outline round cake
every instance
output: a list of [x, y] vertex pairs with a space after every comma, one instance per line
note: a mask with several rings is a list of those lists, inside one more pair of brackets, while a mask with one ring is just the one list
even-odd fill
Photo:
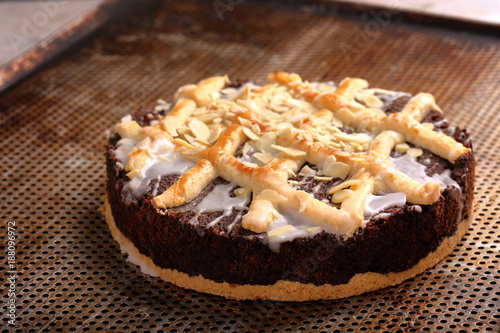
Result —
[[104, 210], [111, 233], [131, 262], [140, 266], [143, 272], [182, 287], [235, 299], [263, 299], [293, 301], [341, 298], [397, 284], [435, 265], [451, 251], [468, 229], [473, 195], [475, 161], [469, 135], [465, 130], [449, 125], [431, 94], [411, 94], [369, 87], [364, 79], [348, 78], [340, 82], [306, 82], [297, 74], [277, 72], [269, 75], [267, 84], [259, 85], [251, 82], [231, 81], [225, 76], [217, 76], [179, 88], [171, 103], [160, 100], [154, 108], [142, 108], [124, 118], [115, 126], [106, 150], [107, 182]]

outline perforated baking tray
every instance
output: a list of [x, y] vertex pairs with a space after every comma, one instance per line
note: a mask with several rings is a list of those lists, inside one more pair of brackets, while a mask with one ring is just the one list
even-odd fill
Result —
[[[190, 1], [164, 4], [126, 22], [109, 27], [87, 46], [38, 73], [0, 97], [1, 145], [1, 231], [2, 332], [195, 332], [199, 331], [244, 332], [499, 332], [500, 154], [498, 140], [500, 133], [500, 42], [492, 37], [400, 23], [392, 20], [383, 27], [368, 15], [363, 19], [345, 18], [327, 10], [320, 14], [307, 4], [274, 5], [233, 1], [231, 6], [215, 7], [212, 2]], [[216, 74], [264, 82], [267, 73], [274, 70], [297, 72], [309, 80], [339, 80], [347, 76], [364, 77], [374, 86], [417, 93], [421, 91], [432, 92], [452, 124], [466, 127], [471, 133], [478, 162], [473, 223], [463, 240], [445, 260], [432, 269], [395, 287], [335, 301], [292, 303], [255, 301], [239, 302], [184, 290], [143, 274], [121, 254], [99, 212], [105, 182], [104, 149], [107, 131], [123, 116], [139, 106], [153, 105], [158, 97], [168, 99], [178, 86]], [[13, 234], [15, 246], [13, 257], [8, 241]], [[15, 317], [15, 326], [9, 326], [10, 315]]]

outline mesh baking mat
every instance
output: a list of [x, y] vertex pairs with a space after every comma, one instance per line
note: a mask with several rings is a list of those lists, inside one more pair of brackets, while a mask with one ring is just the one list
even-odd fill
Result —
[[[500, 300], [499, 230], [500, 160], [500, 42], [492, 37], [400, 23], [390, 10], [367, 13], [360, 18], [347, 18], [314, 5], [289, 4], [280, 6], [237, 1], [189, 2], [164, 3], [125, 22], [107, 27], [84, 47], [65, 56], [0, 97], [1, 127], [1, 231], [2, 332], [199, 332], [203, 331], [228, 332], [499, 332]], [[477, 171], [473, 222], [465, 237], [449, 256], [435, 267], [397, 286], [340, 300], [297, 303], [261, 301], [234, 301], [181, 289], [144, 274], [121, 253], [99, 212], [105, 181], [104, 149], [109, 129], [123, 116], [140, 106], [153, 106], [158, 98], [169, 99], [177, 87], [216, 74], [264, 82], [268, 72], [275, 70], [298, 72], [307, 80], [339, 80], [347, 76], [365, 78], [373, 86], [416, 93], [421, 91], [432, 92], [452, 124], [466, 127], [472, 136], [478, 164]], [[15, 316], [15, 326], [8, 325]]]

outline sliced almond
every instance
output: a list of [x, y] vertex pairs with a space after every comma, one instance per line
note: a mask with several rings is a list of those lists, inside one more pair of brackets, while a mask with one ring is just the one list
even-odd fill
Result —
[[274, 157], [272, 154], [264, 152], [258, 152], [253, 155], [251, 155], [264, 165], [268, 164]]
[[211, 124], [213, 125], [208, 125], [208, 127], [210, 131], [210, 135], [207, 141], [211, 144], [213, 144], [219, 137], [223, 130], [222, 126], [221, 126], [218, 124]]
[[195, 148], [188, 149], [184, 151], [183, 152], [184, 155], [196, 155], [203, 151], [204, 149], [204, 147], [193, 147]]
[[341, 203], [351, 197], [354, 193], [352, 190], [347, 189], [343, 189], [339, 191], [334, 193], [332, 196], [331, 201], [333, 203]]
[[251, 140], [258, 140], [261, 138], [258, 135], [253, 132], [250, 128], [246, 127], [242, 127], [243, 131], [247, 137]]
[[296, 157], [305, 156], [306, 154], [306, 152], [292, 148], [285, 147], [277, 145], [272, 145], [271, 147], [275, 149], [285, 153], [287, 155], [292, 157]]
[[299, 172], [300, 175], [312, 175], [316, 174], [316, 171], [311, 168], [307, 165], [305, 165]]
[[205, 123], [204, 123], [196, 118], [193, 118], [189, 123], [188, 125], [192, 132], [195, 137], [201, 140], [208, 142], [208, 140], [210, 136], [210, 130]]
[[250, 196], [251, 192], [251, 189], [247, 188], [238, 188], [234, 190], [234, 193], [236, 196], [245, 198]]
[[266, 200], [275, 203], [280, 203], [286, 201], [286, 198], [278, 193], [277, 191], [269, 189], [266, 189], [264, 190], [258, 194], [258, 199], [262, 200]]
[[245, 127], [251, 128], [252, 126], [252, 122], [249, 120], [245, 118], [239, 117], [238, 118], [238, 119], [241, 125]]
[[365, 92], [367, 91], [361, 93], [356, 96], [356, 99], [361, 102], [368, 107], [373, 108], [380, 108], [384, 106], [384, 103], [378, 98], [374, 95], [369, 92]]
[[349, 134], [342, 132], [338, 132], [338, 133], [331, 134], [338, 139], [347, 142], [351, 143], [352, 142], [360, 144], [364, 144], [370, 142], [372, 138], [368, 135], [363, 133], [355, 134]]
[[343, 127], [343, 125], [342, 121], [338, 118], [334, 116], [332, 119], [331, 124], [332, 125], [338, 128]]
[[310, 194], [304, 191], [297, 191], [297, 196], [299, 200], [300, 204], [298, 212], [300, 213], [304, 211], [306, 209], [310, 202], [312, 198]]
[[332, 177], [327, 177], [315, 176], [314, 179], [320, 181], [330, 181], [334, 178]]
[[250, 162], [246, 161], [245, 161], [241, 163], [249, 167], [254, 168], [258, 168], [259, 166], [255, 163]]
[[410, 148], [406, 153], [406, 154], [415, 158], [416, 158], [422, 155], [423, 154], [423, 150], [419, 148]]
[[359, 186], [361, 183], [361, 181], [356, 179], [352, 179], [347, 181], [346, 181], [330, 189], [329, 194], [333, 194], [343, 189], [353, 186]]
[[335, 178], [345, 179], [350, 169], [349, 165], [346, 164], [341, 162], [335, 162], [328, 164], [327, 168], [322, 169], [322, 174]]
[[163, 156], [159, 155], [158, 157], [157, 155], [157, 159], [158, 159], [165, 162], [171, 162], [171, 160]]
[[403, 154], [407, 152], [410, 148], [410, 146], [406, 143], [400, 143], [395, 146], [395, 151]]
[[176, 118], [178, 117], [170, 116], [166, 116], [160, 123], [163, 129], [168, 133], [174, 137], [178, 136], [177, 128], [178, 130], [182, 125], [178, 119]]
[[342, 121], [342, 123], [348, 125], [354, 120], [355, 116], [349, 109], [345, 108], [340, 108], [339, 110], [335, 112], [335, 117]]
[[273, 237], [284, 236], [288, 234], [293, 230], [293, 226], [289, 225], [285, 225], [274, 229], [268, 232], [268, 237], [272, 238]]
[[249, 143], [250, 142], [245, 142], [244, 147], [243, 145], [242, 152], [243, 156], [249, 155], [248, 154], [252, 147]]
[[314, 233], [319, 231], [322, 230], [322, 227], [318, 227], [320, 226], [316, 227], [311, 227], [304, 230], [308, 233]]

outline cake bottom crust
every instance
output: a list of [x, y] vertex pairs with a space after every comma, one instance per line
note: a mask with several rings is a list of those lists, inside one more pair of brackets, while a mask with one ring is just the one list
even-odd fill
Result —
[[129, 261], [141, 267], [142, 271], [152, 276], [158, 276], [163, 280], [177, 286], [201, 292], [222, 296], [230, 299], [245, 300], [254, 300], [258, 299], [282, 301], [302, 301], [335, 299], [358, 295], [366, 292], [380, 289], [398, 284], [421, 273], [434, 266], [448, 255], [459, 242], [468, 229], [471, 219], [465, 219], [458, 224], [456, 233], [452, 236], [444, 239], [437, 249], [423, 258], [414, 266], [402, 272], [383, 274], [371, 272], [356, 274], [346, 284], [338, 285], [325, 284], [321, 286], [281, 280], [271, 285], [254, 285], [248, 284], [242, 285], [216, 282], [200, 276], [193, 276], [171, 269], [162, 268], [154, 264], [152, 259], [140, 253], [131, 241], [120, 232], [115, 223], [107, 196], [104, 196], [104, 214], [112, 235], [116, 242], [120, 245], [121, 251], [127, 254]]

